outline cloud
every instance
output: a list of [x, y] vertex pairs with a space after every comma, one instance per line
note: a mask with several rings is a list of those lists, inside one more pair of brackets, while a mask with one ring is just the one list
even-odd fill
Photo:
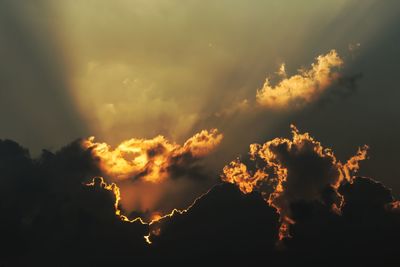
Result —
[[[158, 214], [149, 225], [139, 219], [130, 220], [124, 215], [120, 205], [121, 196], [117, 185], [96, 177], [90, 186], [85, 185], [88, 180], [101, 174], [97, 159], [93, 157], [92, 151], [82, 146], [82, 140], [77, 140], [55, 152], [43, 151], [40, 157], [32, 159], [28, 151], [12, 140], [0, 140], [0, 213], [2, 241], [6, 244], [0, 251], [0, 264], [7, 266], [52, 266], [58, 260], [69, 266], [140, 264], [199, 263], [257, 264], [263, 259], [273, 265], [286, 266], [314, 264], [329, 261], [337, 265], [350, 263], [362, 265], [398, 263], [399, 218], [398, 203], [391, 194], [391, 190], [378, 182], [369, 178], [354, 177], [350, 174], [359, 168], [358, 161], [365, 157], [364, 149], [343, 164], [334, 159], [334, 155], [308, 134], [301, 134], [293, 127], [293, 139], [281, 138], [268, 142], [262, 146], [252, 146], [252, 160], [244, 163], [236, 161], [247, 168], [239, 171], [253, 177], [255, 168], [259, 166], [270, 182], [260, 178], [257, 183], [249, 178], [242, 178], [250, 187], [228, 183], [216, 185], [182, 209], [177, 209], [166, 215]], [[288, 201], [290, 217], [295, 223], [286, 230], [292, 238], [282, 240], [284, 247], [276, 246], [282, 223], [283, 199]], [[204, 142], [209, 143], [207, 135], [199, 133], [185, 147], [191, 147]], [[282, 192], [278, 190], [276, 171], [287, 168], [286, 181], [281, 181]], [[342, 204], [339, 214], [331, 205], [340, 193]], [[266, 201], [272, 200], [271, 205], [266, 205]]]
[[330, 87], [340, 76], [337, 70], [340, 67], [345, 63], [335, 50], [331, 50], [330, 52], [324, 55], [319, 55], [309, 69], [301, 69], [298, 74], [288, 77], [285, 69], [285, 65], [282, 64], [277, 74], [283, 79], [274, 86], [272, 86], [269, 78], [267, 78], [262, 88], [257, 91], [256, 99], [259, 104], [264, 107], [279, 109], [284, 108], [298, 108], [315, 101], [322, 95], [324, 91]]
[[60, 260], [67, 265], [85, 265], [102, 258], [104, 262], [112, 262], [117, 253], [127, 253], [128, 248], [141, 252], [145, 247], [142, 240], [144, 235], [148, 230], [146, 225], [132, 224], [127, 228], [120, 219], [115, 216], [114, 205], [114, 195], [107, 191], [83, 186], [84, 181], [100, 173], [95, 160], [89, 151], [82, 148], [80, 140], [75, 141], [56, 152], [44, 150], [38, 158], [32, 159], [28, 151], [12, 140], [0, 140], [0, 218], [2, 226], [1, 232], [3, 245], [0, 254], [0, 264], [6, 266], [30, 266], [34, 265], [51, 266], [56, 260]]
[[[310, 201], [314, 200], [325, 201], [335, 211], [339, 212], [342, 205], [342, 196], [337, 190], [342, 183], [346, 181], [351, 182], [353, 173], [358, 171], [360, 161], [365, 159], [368, 147], [359, 148], [357, 154], [344, 163], [338, 160], [331, 149], [325, 148], [308, 133], [300, 133], [296, 127], [292, 125], [292, 139], [276, 138], [263, 144], [250, 144], [250, 160], [256, 164], [254, 170], [250, 170], [245, 164], [237, 160], [224, 167], [223, 171], [222, 180], [238, 185], [243, 192], [248, 193], [256, 190], [262, 192], [265, 199], [272, 206], [276, 207], [281, 216], [282, 225], [281, 232], [281, 238], [288, 237], [288, 225], [295, 223], [291, 217], [290, 203], [300, 200]], [[329, 200], [325, 196], [326, 190], [330, 191]]]
[[234, 259], [238, 262], [257, 262], [262, 254], [265, 258], [272, 253], [278, 236], [279, 216], [274, 209], [266, 205], [260, 193], [244, 194], [235, 186], [226, 183], [213, 187], [208, 193], [197, 199], [193, 206], [185, 213], [176, 213], [172, 216], [164, 218], [150, 225], [151, 230], [158, 229], [157, 234], [152, 235], [152, 245], [160, 255], [158, 261], [188, 262], [194, 259], [198, 262], [213, 261], [230, 262]]
[[166, 179], [170, 178], [172, 169], [178, 169], [182, 171], [182, 176], [184, 173], [183, 169], [190, 167], [194, 162], [208, 154], [218, 146], [224, 136], [215, 129], [209, 131], [204, 130], [190, 138], [185, 142], [183, 146], [170, 142], [164, 137], [160, 135], [152, 139], [137, 139], [133, 138], [123, 142], [114, 149], [106, 143], [96, 143], [93, 136], [83, 142], [83, 146], [92, 151], [93, 155], [99, 159], [99, 166], [103, 173], [112, 179], [117, 181], [130, 179], [156, 183], [161, 182]]
[[293, 252], [293, 260], [307, 265], [323, 263], [328, 259], [332, 265], [369, 265], [373, 266], [381, 264], [388, 266], [395, 266], [398, 262], [397, 258], [399, 233], [397, 229], [400, 222], [400, 216], [387, 211], [384, 207], [392, 202], [393, 198], [389, 189], [380, 183], [370, 178], [358, 177], [351, 182], [343, 184], [339, 189], [345, 200], [341, 214], [335, 213], [325, 205], [319, 202], [305, 201], [300, 201], [293, 203], [292, 208], [296, 223], [291, 228], [292, 238], [286, 240], [287, 249]]
[[386, 208], [388, 208], [386, 209], [392, 212], [399, 213], [400, 213], [400, 201], [394, 201], [392, 202], [387, 204]]
[[[93, 137], [84, 140], [82, 144], [97, 160], [98, 166], [104, 179], [99, 182], [105, 189], [113, 191], [117, 198], [116, 207], [118, 215], [124, 215], [126, 220], [133, 220], [139, 217], [148, 222], [152, 220], [155, 216], [168, 214], [177, 207], [184, 209], [199, 194], [207, 189], [202, 183], [209, 177], [208, 170], [201, 164], [201, 160], [215, 150], [223, 139], [223, 135], [216, 129], [202, 131], [191, 137], [182, 145], [168, 141], [165, 137], [160, 135], [152, 139], [130, 139], [123, 142], [114, 149], [106, 143], [95, 142]], [[94, 181], [90, 184], [94, 185]]]
[[86, 186], [90, 187], [99, 188], [105, 191], [109, 191], [112, 195], [114, 199], [114, 203], [115, 215], [121, 219], [122, 221], [131, 222], [129, 223], [140, 222], [141, 224], [145, 224], [141, 218], [139, 217], [133, 218], [135, 219], [130, 220], [127, 216], [123, 215], [119, 205], [121, 198], [120, 190], [118, 186], [114, 183], [108, 184], [105, 182], [103, 177], [96, 177], [92, 179], [92, 182], [85, 184]]

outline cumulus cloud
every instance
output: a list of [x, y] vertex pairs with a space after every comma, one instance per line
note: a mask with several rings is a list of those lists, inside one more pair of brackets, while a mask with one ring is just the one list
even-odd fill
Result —
[[382, 184], [370, 178], [358, 177], [340, 186], [339, 190], [345, 200], [340, 214], [333, 212], [328, 206], [316, 201], [298, 201], [292, 204], [293, 216], [297, 223], [292, 225], [290, 232], [293, 238], [284, 240], [288, 250], [293, 252], [293, 262], [301, 262], [305, 265], [318, 265], [328, 261], [334, 265], [360, 265], [375, 266], [379, 265], [394, 266], [398, 264], [397, 254], [399, 233], [397, 229], [400, 222], [400, 217], [396, 214], [387, 211], [385, 207], [394, 200], [390, 190]]
[[[106, 265], [173, 263], [238, 263], [254, 265], [265, 259], [272, 265], [287, 266], [323, 263], [328, 259], [335, 265], [350, 263], [361, 265], [366, 263], [381, 264], [398, 263], [398, 247], [400, 218], [398, 210], [399, 205], [385, 186], [369, 178], [352, 177], [352, 172], [359, 168], [358, 161], [365, 157], [364, 149], [345, 163], [339, 163], [331, 151], [326, 149], [309, 135], [300, 133], [293, 127], [293, 139], [280, 138], [263, 145], [253, 145], [251, 149], [252, 160], [248, 162], [235, 161], [242, 169], [237, 170], [236, 176], [226, 176], [235, 179], [242, 175], [242, 183], [217, 185], [199, 197], [184, 209], [177, 209], [164, 216], [159, 215], [149, 224], [140, 219], [132, 220], [125, 216], [120, 206], [121, 196], [118, 185], [96, 177], [90, 185], [86, 183], [90, 178], [101, 174], [98, 163], [91, 150], [83, 147], [80, 139], [55, 152], [44, 151], [40, 157], [32, 159], [27, 150], [10, 140], [0, 140], [0, 213], [2, 241], [6, 244], [0, 252], [0, 264], [7, 266], [53, 266], [55, 262], [60, 261], [69, 266]], [[284, 200], [288, 200], [290, 219], [296, 223], [286, 230], [291, 238], [282, 240], [284, 248], [275, 246], [282, 229], [282, 214], [284, 210]], [[190, 141], [188, 147], [206, 141], [205, 135], [200, 134]], [[342, 200], [340, 213], [331, 207], [339, 193]], [[285, 175], [287, 181], [279, 181], [278, 173]], [[257, 178], [254, 171], [257, 166], [259, 170]]]
[[[261, 254], [265, 256], [271, 256], [270, 260], [273, 261], [271, 254], [278, 236], [279, 216], [274, 209], [264, 204], [264, 200], [259, 193], [243, 194], [236, 186], [225, 183], [214, 187], [196, 201], [192, 207], [185, 213], [176, 213], [172, 216], [166, 217], [150, 225], [150, 229], [161, 229], [158, 233], [152, 235], [153, 246], [160, 252], [159, 262], [171, 260], [181, 262], [189, 262], [196, 258], [196, 262], [217, 261], [223, 263], [231, 262], [234, 258], [236, 262], [251, 263], [258, 262]], [[173, 256], [178, 251], [179, 255]], [[204, 255], [208, 255], [205, 260]]]
[[177, 166], [185, 167], [189, 167], [197, 160], [207, 155], [218, 146], [224, 136], [219, 133], [217, 129], [213, 129], [209, 131], [204, 130], [190, 138], [185, 142], [183, 146], [170, 142], [164, 137], [160, 135], [152, 139], [137, 139], [133, 138], [123, 142], [114, 149], [106, 143], [99, 143], [94, 141], [94, 136], [83, 141], [84, 146], [92, 151], [94, 156], [99, 158], [99, 166], [103, 173], [114, 180], [123, 180], [130, 179], [156, 183], [164, 180], [171, 176], [170, 170]]
[[262, 88], [258, 90], [256, 95], [257, 101], [261, 106], [276, 109], [291, 107], [301, 107], [305, 104], [313, 102], [319, 98], [323, 92], [337, 80], [340, 76], [338, 70], [344, 63], [343, 59], [338, 54], [335, 49], [330, 51], [330, 52], [324, 55], [319, 55], [309, 69], [301, 69], [298, 74], [288, 77], [285, 66], [283, 63], [277, 73], [282, 79], [274, 86], [271, 83], [269, 78], [267, 78]]
[[44, 150], [38, 158], [32, 159], [28, 151], [12, 140], [0, 140], [0, 214], [2, 242], [2, 249], [0, 253], [0, 264], [6, 266], [30, 266], [35, 265], [49, 266], [53, 265], [56, 259], [61, 261], [66, 265], [87, 265], [101, 257], [103, 261], [111, 263], [117, 253], [126, 253], [128, 247], [137, 251], [143, 251], [145, 246], [142, 240], [144, 234], [148, 231], [146, 225], [138, 224], [132, 224], [127, 228], [114, 214], [114, 195], [107, 191], [83, 186], [84, 181], [100, 173], [95, 160], [89, 151], [81, 147], [81, 140], [75, 141], [56, 152]]
[[359, 161], [366, 159], [367, 146], [358, 149], [357, 154], [344, 163], [338, 160], [331, 149], [325, 148], [308, 133], [300, 133], [296, 127], [292, 125], [292, 139], [282, 138], [276, 138], [263, 144], [250, 144], [250, 160], [256, 163], [254, 170], [249, 170], [245, 164], [237, 160], [224, 167], [223, 171], [222, 180], [238, 185], [243, 192], [247, 193], [257, 190], [262, 192], [267, 202], [276, 208], [281, 215], [282, 226], [281, 231], [281, 238], [288, 236], [288, 225], [294, 223], [291, 217], [290, 203], [300, 200], [313, 201], [311, 200], [327, 201], [323, 194], [328, 190], [332, 191], [327, 204], [334, 210], [339, 212], [342, 205], [342, 197], [337, 190], [344, 181], [351, 181], [354, 173], [359, 170]]
[[[207, 171], [201, 163], [201, 159], [210, 154], [222, 141], [223, 135], [216, 129], [202, 131], [189, 138], [183, 145], [168, 141], [165, 137], [160, 135], [152, 139], [130, 139], [123, 142], [113, 149], [108, 143], [95, 142], [93, 137], [84, 140], [82, 144], [97, 160], [98, 166], [104, 179], [98, 184], [106, 189], [112, 191], [116, 196], [115, 208], [118, 215], [124, 215], [126, 220], [133, 220], [139, 217], [146, 221], [151, 221], [156, 216], [162, 216], [169, 213], [176, 207], [184, 208], [204, 189], [201, 184], [208, 176]], [[94, 186], [94, 181], [90, 184]], [[183, 177], [187, 179], [178, 179]]]

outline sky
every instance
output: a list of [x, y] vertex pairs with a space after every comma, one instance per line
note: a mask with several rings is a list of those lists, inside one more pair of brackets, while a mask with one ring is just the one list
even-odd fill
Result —
[[[242, 193], [260, 192], [261, 197], [245, 201], [266, 202], [277, 211], [269, 220], [280, 223], [279, 238], [286, 238], [300, 208], [289, 206], [299, 200], [318, 201], [327, 186], [334, 192], [328, 202], [333, 211], [342, 212], [342, 207], [360, 187], [382, 196], [385, 205], [394, 201], [385, 188], [390, 188], [395, 198], [400, 196], [400, 170], [397, 163], [400, 144], [396, 141], [400, 133], [399, 84], [400, 4], [399, 0], [248, 0], [67, 0], [62, 1], [40, 0], [0, 0], [0, 177], [19, 176], [2, 168], [17, 166], [21, 158], [28, 158], [21, 168], [34, 177], [50, 175], [60, 168], [60, 178], [75, 177], [72, 183], [100, 189], [112, 194], [116, 216], [126, 222], [137, 216], [147, 228], [155, 218], [166, 220], [170, 231], [193, 205], [202, 212], [207, 212], [195, 205], [197, 200], [207, 203], [211, 188], [222, 181], [236, 184]], [[373, 178], [383, 183], [385, 187], [367, 180], [354, 179], [353, 174]], [[235, 200], [241, 198], [233, 188], [220, 189]], [[158, 239], [160, 229], [156, 224], [147, 236]], [[7, 143], [6, 139], [13, 140], [30, 152], [29, 158], [22, 148]], [[177, 208], [178, 219], [169, 221], [168, 213]], [[40, 201], [39, 208], [33, 208], [28, 217], [44, 207]], [[55, 180], [64, 186], [70, 190], [70, 182]], [[399, 202], [392, 202], [393, 210], [400, 207]]]
[[[91, 136], [114, 145], [130, 138], [152, 138], [160, 134], [180, 143], [202, 129], [218, 128], [225, 133], [225, 140], [219, 151], [217, 169], [237, 155], [245, 152], [249, 143], [262, 141], [287, 133], [290, 123], [295, 123], [300, 129], [311, 132], [336, 151], [340, 157], [347, 157], [359, 145], [370, 144], [370, 159], [363, 169], [363, 174], [380, 177], [392, 187], [396, 193], [400, 192], [399, 171], [396, 165], [396, 154], [400, 147], [395, 140], [399, 133], [397, 100], [400, 94], [397, 87], [399, 28], [399, 3], [393, 0], [377, 1], [340, 0], [336, 1], [184, 1], [104, 1], [5, 1], [1, 1], [0, 44], [1, 59], [0, 72], [2, 79], [0, 106], [1, 121], [0, 136], [16, 140], [37, 154], [44, 148], [53, 150], [74, 139]], [[355, 78], [354, 88], [333, 98], [323, 105], [310, 105], [297, 111], [283, 110], [278, 112], [267, 109], [255, 112], [236, 112], [236, 106], [243, 104], [255, 106], [256, 91], [262, 87], [266, 78], [274, 75], [283, 62], [292, 76], [300, 68], [309, 66], [317, 56], [327, 53], [334, 48], [345, 61], [344, 75]]]

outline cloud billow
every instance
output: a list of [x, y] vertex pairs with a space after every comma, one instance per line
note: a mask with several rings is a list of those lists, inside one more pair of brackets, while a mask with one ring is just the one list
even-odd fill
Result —
[[[253, 167], [263, 167], [265, 177], [273, 175], [274, 171], [267, 171], [261, 160], [269, 159], [269, 164], [276, 164], [274, 169], [284, 175], [283, 167], [287, 168], [286, 181], [272, 183], [250, 183], [247, 187], [240, 184], [224, 183], [216, 185], [199, 197], [186, 210], [161, 217], [149, 224], [139, 220], [131, 221], [118, 214], [118, 186], [110, 184], [100, 179], [95, 179], [92, 186], [85, 186], [91, 178], [102, 174], [98, 160], [88, 148], [82, 145], [82, 140], [76, 141], [55, 152], [43, 151], [40, 157], [34, 159], [30, 157], [29, 152], [14, 141], [0, 140], [0, 215], [3, 248], [0, 252], [0, 262], [6, 266], [54, 266], [54, 261], [63, 266], [142, 264], [185, 264], [189, 262], [258, 264], [265, 259], [270, 265], [291, 266], [295, 264], [321, 264], [328, 260], [336, 265], [357, 264], [383, 264], [389, 266], [397, 263], [400, 218], [398, 210], [398, 202], [393, 197], [390, 189], [370, 178], [355, 177], [351, 175], [359, 167], [358, 162], [366, 156], [362, 150], [345, 163], [340, 163], [329, 150], [323, 149], [321, 144], [307, 134], [300, 133], [293, 127], [294, 139], [278, 139], [268, 145], [252, 147], [252, 155], [257, 161], [255, 165], [241, 163], [240, 167], [246, 166], [248, 178], [242, 177], [246, 181], [254, 176]], [[282, 211], [288, 209], [287, 214], [293, 222], [287, 230], [287, 237], [279, 241], [282, 224]], [[333, 204], [339, 200], [341, 205], [334, 209]], [[285, 206], [281, 205], [281, 200], [286, 200]], [[152, 243], [146, 243], [146, 235]], [[271, 187], [270, 191], [264, 188]]]

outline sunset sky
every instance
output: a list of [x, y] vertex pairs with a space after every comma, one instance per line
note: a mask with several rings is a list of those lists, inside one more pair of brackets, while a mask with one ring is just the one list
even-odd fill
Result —
[[[246, 152], [248, 144], [256, 141], [260, 142], [287, 133], [290, 123], [295, 123], [300, 129], [309, 131], [335, 150], [340, 157], [347, 157], [358, 145], [369, 144], [371, 148], [370, 159], [363, 169], [363, 173], [379, 177], [393, 187], [396, 193], [400, 193], [399, 170], [396, 165], [396, 155], [400, 147], [395, 140], [400, 133], [397, 101], [400, 96], [397, 78], [400, 34], [398, 25], [400, 9], [398, 1], [348, 0], [322, 1], [178, 1], [170, 0], [142, 1], [50, 1], [1, 1], [0, 45], [2, 82], [0, 103], [1, 137], [17, 140], [36, 154], [43, 148], [56, 149], [76, 138], [92, 136], [115, 145], [128, 138], [152, 138], [161, 134], [177, 142], [182, 142], [201, 129], [217, 128], [226, 135], [218, 157], [221, 166], [237, 154]], [[302, 67], [309, 67], [317, 56], [327, 53], [334, 48], [344, 60], [342, 75], [355, 77], [353, 87], [342, 93], [333, 93], [327, 103], [317, 103], [294, 111], [289, 108], [277, 111], [268, 109], [236, 112], [235, 108], [246, 99], [248, 106], [254, 108], [257, 89], [262, 88], [266, 78], [274, 76], [283, 62], [289, 75], [293, 75]]]
[[[32, 158], [44, 157], [41, 149], [54, 152], [77, 139], [95, 157], [102, 177], [112, 191], [111, 183], [116, 183], [121, 191], [121, 208], [126, 215], [140, 213], [143, 220], [151, 221], [156, 216], [161, 217], [176, 208], [183, 209], [221, 180], [237, 184], [242, 192], [263, 191], [259, 184], [271, 170], [259, 169], [249, 174], [245, 183], [232, 176], [236, 168], [251, 168], [251, 160], [272, 166], [277, 179], [271, 197], [263, 199], [280, 212], [280, 222], [291, 225], [291, 212], [280, 200], [291, 201], [314, 193], [280, 193], [279, 185], [286, 181], [275, 161], [291, 155], [309, 145], [324, 161], [328, 158], [333, 177], [327, 182], [342, 199], [338, 189], [342, 181], [352, 182], [351, 172], [376, 179], [392, 189], [393, 197], [400, 197], [400, 169], [398, 165], [400, 144], [396, 141], [400, 135], [399, 81], [400, 61], [400, 0], [281, 0], [63, 0], [0, 0], [0, 138], [13, 140], [29, 150]], [[287, 155], [280, 150], [278, 143], [286, 145]], [[333, 155], [322, 148], [332, 148]]]

